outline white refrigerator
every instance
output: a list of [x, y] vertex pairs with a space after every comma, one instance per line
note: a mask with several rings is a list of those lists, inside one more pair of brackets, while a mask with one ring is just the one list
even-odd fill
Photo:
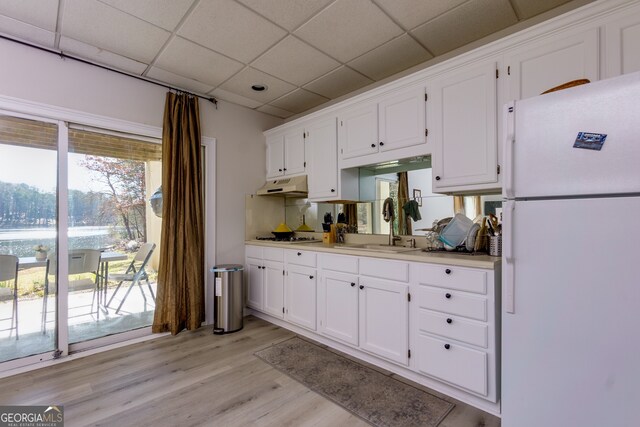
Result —
[[503, 427], [622, 427], [640, 426], [640, 72], [511, 103], [505, 107], [503, 238], [502, 345], [501, 394]]

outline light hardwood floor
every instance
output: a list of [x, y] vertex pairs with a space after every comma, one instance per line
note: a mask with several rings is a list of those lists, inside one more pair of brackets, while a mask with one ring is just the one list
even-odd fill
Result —
[[[254, 352], [294, 336], [291, 332], [253, 317], [247, 317], [243, 331], [223, 336], [212, 336], [210, 326], [194, 332], [184, 332], [174, 337], [169, 336], [108, 351], [0, 380], [0, 404], [63, 404], [65, 412], [65, 426], [248, 426], [364, 426], [368, 424], [332, 402], [308, 389], [254, 356]], [[456, 404], [456, 408], [441, 423], [440, 427], [492, 427], [501, 425], [498, 419], [474, 408], [428, 390]]]

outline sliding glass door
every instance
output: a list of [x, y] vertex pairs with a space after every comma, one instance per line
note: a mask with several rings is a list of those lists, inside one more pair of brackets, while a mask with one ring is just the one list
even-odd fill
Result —
[[4, 362], [0, 370], [66, 354], [70, 351], [107, 344], [139, 334], [149, 334], [154, 314], [161, 225], [161, 140], [74, 125], [58, 121], [0, 112], [0, 363]]
[[52, 268], [58, 252], [58, 187], [57, 182], [58, 160], [58, 123], [0, 114], [0, 362], [53, 352], [57, 349], [57, 290], [56, 269]]

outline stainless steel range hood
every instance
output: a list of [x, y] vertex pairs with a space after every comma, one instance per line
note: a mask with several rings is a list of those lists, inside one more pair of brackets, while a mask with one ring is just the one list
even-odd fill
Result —
[[288, 197], [306, 197], [308, 194], [307, 175], [298, 176], [278, 179], [267, 181], [265, 185], [257, 191], [257, 195], [276, 195]]

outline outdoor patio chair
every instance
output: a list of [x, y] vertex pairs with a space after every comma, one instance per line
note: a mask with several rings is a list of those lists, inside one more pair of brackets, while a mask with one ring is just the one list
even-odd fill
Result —
[[0, 255], [0, 282], [8, 282], [13, 281], [12, 304], [11, 316], [0, 320], [1, 321], [11, 320], [11, 327], [1, 331], [10, 331], [15, 329], [16, 340], [19, 339], [18, 328], [18, 289], [17, 285], [18, 281], [18, 267], [19, 261], [18, 257], [11, 255]]
[[137, 284], [141, 292], [146, 307], [147, 301], [144, 291], [140, 282], [145, 280], [152, 297], [155, 303], [155, 296], [147, 275], [145, 268], [149, 261], [156, 246], [155, 243], [145, 243], [140, 248], [125, 272], [120, 274], [108, 274], [108, 280], [119, 282], [107, 304], [109, 308], [113, 299], [124, 282], [130, 282], [129, 286], [116, 311], [117, 315], [122, 307], [132, 288]]
[[[74, 275], [88, 273], [95, 274], [95, 278], [92, 282], [90, 279], [82, 279], [69, 282], [69, 291], [88, 285], [93, 286], [93, 291], [90, 314], [94, 313], [93, 306], [95, 302], [96, 306], [96, 315], [99, 320], [99, 309], [97, 297], [99, 289], [100, 280], [98, 270], [99, 271], [101, 251], [92, 249], [75, 249], [69, 250], [68, 275]], [[42, 317], [42, 332], [46, 332], [48, 296], [51, 290], [55, 290], [55, 283], [49, 281], [49, 275], [57, 275], [57, 264], [56, 255], [52, 253], [48, 256], [46, 269]], [[69, 309], [75, 309], [83, 306], [69, 307]]]

